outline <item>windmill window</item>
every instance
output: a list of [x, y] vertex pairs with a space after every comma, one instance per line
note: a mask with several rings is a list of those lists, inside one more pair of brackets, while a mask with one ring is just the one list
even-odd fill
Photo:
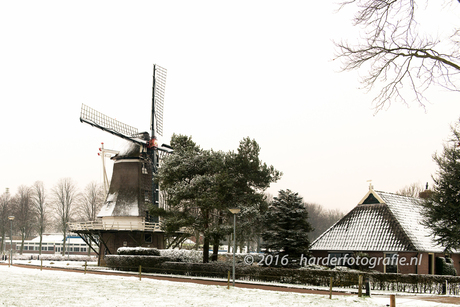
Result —
[[146, 243], [152, 243], [152, 234], [144, 234], [144, 239]]

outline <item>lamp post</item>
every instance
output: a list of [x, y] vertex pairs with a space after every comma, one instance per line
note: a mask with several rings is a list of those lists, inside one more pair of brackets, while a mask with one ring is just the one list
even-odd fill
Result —
[[235, 261], [236, 243], [236, 213], [237, 215], [240, 211], [240, 209], [236, 208], [230, 208], [229, 211], [233, 214], [234, 220], [234, 233], [233, 256], [233, 267], [232, 265], [233, 273], [233, 286], [235, 286]]
[[10, 261], [11, 265], [13, 264], [12, 259], [13, 253], [12, 234], [12, 227], [13, 221], [15, 217], [13, 216], [9, 216], [8, 218], [10, 221]]

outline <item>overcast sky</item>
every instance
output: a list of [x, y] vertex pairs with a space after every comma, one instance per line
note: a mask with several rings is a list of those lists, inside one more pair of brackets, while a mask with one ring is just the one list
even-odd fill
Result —
[[[82, 103], [143, 131], [148, 131], [150, 122], [152, 69], [154, 62], [167, 69], [164, 117], [164, 134], [159, 143], [167, 143], [173, 133], [190, 135], [201, 148], [227, 151], [237, 149], [240, 140], [249, 136], [261, 145], [261, 159], [284, 173], [282, 179], [268, 190], [275, 196], [280, 189], [290, 189], [301, 194], [304, 200], [347, 212], [357, 204], [368, 190], [368, 180], [372, 180], [375, 189], [393, 192], [414, 182], [429, 182], [436, 169], [432, 156], [450, 135], [450, 125], [458, 120], [460, 113], [459, 95], [435, 87], [426, 93], [430, 103], [423, 109], [414, 104], [409, 107], [395, 103], [388, 109], [374, 115], [372, 96], [360, 89], [358, 72], [340, 73], [340, 61], [334, 61], [334, 40], [348, 39], [353, 41], [357, 36], [348, 11], [335, 13], [336, 6], [327, 1], [79, 1], [1, 1], [0, 6], [0, 76], [1, 126], [0, 192], [8, 188], [13, 195], [21, 184], [30, 185], [41, 179], [49, 190], [63, 177], [72, 177], [81, 189], [92, 180], [102, 182], [101, 161], [97, 154], [101, 141], [109, 149], [121, 149], [123, 142], [109, 134], [78, 121]], [[458, 10], [448, 9], [451, 14], [458, 20]]]

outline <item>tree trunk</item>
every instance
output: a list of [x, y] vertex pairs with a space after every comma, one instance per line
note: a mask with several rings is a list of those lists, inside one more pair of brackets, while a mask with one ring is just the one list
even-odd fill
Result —
[[40, 237], [39, 248], [39, 255], [41, 255], [42, 251], [42, 243], [43, 235], [44, 234], [40, 233]]
[[209, 238], [205, 236], [204, 238], [203, 251], [203, 263], [208, 263], [209, 261], [209, 247], [210, 245]]
[[5, 239], [6, 235], [4, 231], [2, 234], [2, 239], [1, 250], [0, 250], [2, 254], [5, 250], [4, 251], [5, 245]]
[[62, 247], [63, 245], [62, 254], [61, 252], [62, 256], [65, 256], [66, 246], [66, 231], [64, 227], [63, 238], [63, 243]]
[[219, 244], [220, 243], [219, 240], [215, 240], [213, 246], [213, 253], [211, 259], [211, 261], [216, 261], [218, 260], [218, 256]]
[[23, 231], [21, 231], [21, 242], [20, 251], [20, 255], [24, 254], [23, 253], [24, 246], [25, 236], [25, 232]]

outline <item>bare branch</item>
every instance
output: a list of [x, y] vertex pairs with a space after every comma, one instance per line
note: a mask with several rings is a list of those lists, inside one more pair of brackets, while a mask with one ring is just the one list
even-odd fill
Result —
[[[421, 38], [416, 29], [415, 13], [417, 8], [414, 0], [354, 0], [341, 3], [341, 7], [351, 4], [355, 4], [359, 8], [354, 20], [354, 25], [359, 25], [371, 30], [365, 34], [362, 43], [352, 46], [346, 42], [335, 43], [338, 49], [337, 58], [341, 58], [343, 62], [343, 71], [365, 68], [368, 74], [360, 80], [368, 92], [380, 81], [384, 84], [374, 102], [377, 111], [389, 105], [393, 100], [400, 101], [407, 104], [405, 96], [407, 92], [401, 90], [407, 85], [411, 90], [414, 96], [413, 100], [424, 106], [426, 99], [422, 93], [432, 85], [438, 85], [446, 89], [459, 91], [460, 57], [459, 51], [460, 43], [460, 29], [454, 29], [454, 33], [450, 38], [450, 45], [443, 42], [442, 47], [438, 41], [426, 38]], [[450, 52], [443, 52], [439, 50], [448, 46], [452, 47]]]

